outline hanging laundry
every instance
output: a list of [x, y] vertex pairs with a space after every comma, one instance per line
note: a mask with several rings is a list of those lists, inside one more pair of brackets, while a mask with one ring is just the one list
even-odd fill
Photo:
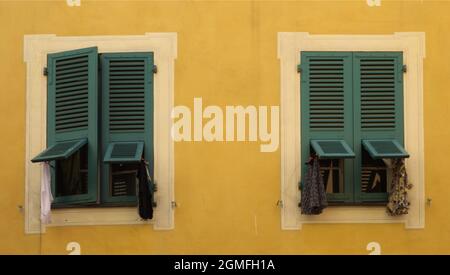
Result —
[[146, 160], [141, 160], [137, 176], [139, 181], [138, 186], [138, 204], [139, 214], [142, 219], [153, 219], [153, 187], [152, 180], [148, 168]]
[[326, 194], [323, 179], [320, 173], [320, 167], [319, 162], [317, 156], [313, 156], [307, 163], [307, 170], [301, 194], [301, 213], [307, 215], [317, 215], [322, 213], [323, 209], [328, 206], [326, 198]]
[[50, 166], [48, 162], [42, 162], [41, 186], [41, 213], [40, 217], [43, 224], [47, 224], [51, 223], [51, 204], [53, 201], [53, 197], [51, 191], [51, 177]]
[[410, 203], [407, 196], [407, 190], [412, 189], [412, 184], [409, 184], [405, 167], [405, 163], [404, 159], [393, 159], [392, 162], [393, 172], [393, 176], [390, 194], [389, 195], [389, 200], [387, 206], [387, 211], [389, 215], [395, 216], [407, 214], [409, 209]]

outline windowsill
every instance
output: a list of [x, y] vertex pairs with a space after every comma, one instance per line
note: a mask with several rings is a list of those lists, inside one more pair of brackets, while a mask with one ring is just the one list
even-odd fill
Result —
[[137, 207], [99, 207], [97, 208], [74, 208], [56, 209], [52, 210], [51, 217], [52, 223], [45, 225], [50, 227], [67, 226], [77, 226], [100, 225], [114, 225], [137, 224], [156, 224], [159, 217], [156, 212], [152, 220], [142, 220], [139, 216]]
[[[353, 206], [357, 207], [358, 206], [369, 206], [380, 207], [384, 207], [386, 206], [388, 202], [365, 202], [357, 203], [339, 202], [326, 202], [328, 203], [328, 207], [342, 207]], [[301, 205], [299, 202], [299, 207], [300, 209]]]
[[328, 202], [328, 206], [333, 207], [356, 206], [354, 207], [361, 206], [366, 206], [381, 207], [385, 207], [387, 203], [388, 202], [371, 202], [353, 203], [348, 203], [332, 202]]
[[342, 206], [336, 207], [334, 206], [325, 208], [320, 215], [302, 215], [298, 209], [297, 211], [298, 219], [301, 220], [301, 224], [318, 223], [328, 224], [331, 223], [356, 223], [360, 224], [369, 223], [401, 223], [408, 224], [404, 216], [390, 216], [386, 211], [386, 207], [374, 206], [354, 206]]
[[100, 208], [107, 208], [126, 207], [137, 207], [137, 203], [104, 203], [103, 204], [99, 204], [79, 205], [64, 205], [52, 204], [51, 209], [56, 209], [54, 210], [61, 209], [72, 209], [77, 208], [81, 209]]

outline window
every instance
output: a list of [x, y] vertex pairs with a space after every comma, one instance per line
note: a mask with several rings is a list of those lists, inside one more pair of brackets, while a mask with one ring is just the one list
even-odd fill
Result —
[[98, 53], [97, 47], [86, 48], [49, 54], [47, 65], [48, 100], [47, 105], [47, 140], [48, 148], [31, 161], [51, 161], [52, 173], [52, 190], [55, 198], [53, 206], [102, 204], [133, 205], [137, 202], [136, 191], [137, 171], [142, 157], [150, 163], [149, 170], [153, 177], [153, 53]]
[[403, 52], [316, 52], [302, 51], [301, 56], [301, 145], [303, 170], [306, 174], [306, 162], [312, 152], [319, 156], [328, 202], [335, 203], [357, 204], [364, 203], [383, 203], [387, 201], [391, 176], [390, 159], [409, 156], [403, 148]]
[[[280, 141], [281, 157], [280, 211], [282, 230], [300, 230], [304, 224], [313, 223], [403, 223], [407, 229], [425, 228], [424, 154], [423, 135], [423, 61], [425, 57], [425, 33], [400, 33], [377, 35], [313, 35], [302, 32], [279, 32], [278, 37], [278, 57], [280, 61], [281, 115], [281, 137]], [[402, 64], [407, 65], [407, 73], [399, 72], [402, 78], [403, 94], [400, 99], [403, 104], [402, 116], [395, 115], [395, 120], [386, 117], [388, 130], [372, 129], [363, 129], [361, 125], [355, 125], [355, 117], [361, 116], [353, 110], [361, 108], [356, 105], [350, 106], [351, 112], [332, 117], [330, 122], [319, 116], [314, 118], [313, 126], [323, 125], [345, 127], [349, 124], [351, 131], [345, 131], [334, 128], [328, 129], [328, 134], [315, 136], [308, 141], [303, 140], [302, 118], [305, 114], [303, 98], [306, 93], [301, 78], [305, 77], [305, 70], [298, 74], [298, 65], [307, 66], [301, 53], [327, 53], [341, 55], [342, 66], [346, 66], [347, 72], [352, 71], [347, 89], [357, 96], [362, 92], [354, 87], [357, 63], [357, 53], [402, 53]], [[301, 194], [299, 187], [304, 171], [302, 149], [303, 145], [321, 155], [322, 172], [328, 184], [327, 191], [340, 207], [327, 207], [322, 214], [317, 216], [301, 215], [299, 205]], [[379, 182], [389, 177], [389, 162], [382, 161], [391, 157], [406, 157], [406, 168], [409, 180], [414, 186], [408, 193], [411, 204], [408, 214], [401, 217], [388, 216], [382, 194], [386, 192], [389, 183]], [[348, 186], [347, 177], [354, 181], [356, 172], [362, 180]], [[403, 123], [403, 130], [396, 133], [396, 121]], [[359, 129], [359, 142], [355, 144], [355, 129]], [[363, 125], [368, 126], [370, 120], [368, 115]], [[360, 102], [361, 98], [351, 98], [351, 102]], [[348, 123], [345, 119], [353, 116], [353, 123]], [[350, 190], [349, 198], [345, 197], [345, 192]], [[380, 136], [389, 132], [390, 136]], [[370, 176], [378, 173], [379, 177]], [[403, 138], [397, 135], [403, 133]], [[395, 126], [393, 131], [392, 120]], [[358, 164], [361, 168], [356, 170]]]
[[[177, 33], [147, 33], [143, 35], [122, 36], [82, 36], [76, 37], [49, 35], [24, 35], [24, 59], [27, 65], [26, 106], [25, 210], [25, 230], [26, 234], [45, 232], [46, 227], [135, 224], [148, 224], [158, 230], [170, 230], [174, 228], [174, 167], [173, 144], [170, 131], [172, 120], [170, 115], [173, 105], [174, 79], [174, 67], [177, 54]], [[67, 136], [61, 134], [64, 123], [60, 122], [57, 138], [50, 136], [47, 131], [52, 121], [47, 121], [48, 93], [47, 80], [51, 76], [50, 67], [47, 63], [49, 55], [83, 49], [93, 55], [94, 48], [97, 48], [96, 66], [102, 70], [96, 72], [97, 106], [97, 153], [96, 157], [98, 178], [95, 182], [97, 191], [89, 190], [89, 154], [90, 147], [94, 144], [85, 125], [76, 123], [86, 121], [85, 114], [80, 113], [76, 119], [69, 114], [64, 118], [75, 129], [67, 130]], [[102, 128], [108, 126], [105, 108], [100, 105], [106, 101], [104, 86], [104, 63], [107, 58], [111, 60], [140, 58], [158, 65], [157, 74], [152, 73], [152, 67], [148, 65], [149, 77], [153, 77], [152, 81], [143, 80], [151, 89], [151, 108], [144, 108], [144, 112], [151, 111], [144, 119], [144, 130], [119, 129], [120, 119], [133, 120], [133, 125], [143, 125], [132, 111], [123, 116], [115, 115], [113, 125], [105, 132]], [[156, 203], [153, 219], [148, 221], [141, 220], [136, 209], [134, 182], [134, 162], [142, 156], [153, 156], [151, 168], [154, 182], [158, 185], [158, 191], [153, 195]], [[54, 166], [54, 170], [67, 171], [63, 173], [55, 173], [55, 181], [66, 178], [72, 179], [65, 185], [73, 188], [56, 188], [54, 195], [62, 197], [52, 210], [52, 223], [44, 226], [40, 225], [40, 182], [42, 169], [40, 164], [30, 161], [42, 152], [40, 160], [51, 160], [62, 168]], [[133, 96], [119, 102], [117, 108], [125, 108], [136, 103], [134, 99], [140, 96], [134, 92]], [[122, 76], [133, 75], [133, 82], [140, 79], [134, 75], [134, 70], [116, 73], [111, 71], [111, 75]], [[59, 139], [53, 147], [48, 142], [53, 138]], [[42, 72], [44, 67], [48, 68], [49, 76], [44, 76]], [[107, 166], [111, 170], [106, 177], [102, 176]], [[116, 85], [124, 79], [109, 80]], [[81, 85], [80, 81], [73, 81], [73, 85]], [[90, 195], [96, 192], [94, 203]], [[69, 171], [66, 166], [77, 168]], [[113, 97], [124, 98], [116, 93]], [[90, 108], [86, 116], [91, 117]], [[92, 123], [88, 118], [88, 129]], [[108, 207], [86, 207], [100, 205]], [[76, 173], [77, 177], [67, 176]], [[85, 202], [79, 201], [84, 196]], [[145, 58], [137, 57], [144, 54]]]

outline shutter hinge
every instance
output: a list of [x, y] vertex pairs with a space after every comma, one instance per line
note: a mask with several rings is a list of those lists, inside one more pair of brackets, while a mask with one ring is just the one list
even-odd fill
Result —
[[155, 74], [158, 72], [157, 65], [153, 65], [152, 72]]
[[405, 73], [407, 72], [407, 65], [406, 64], [402, 66], [402, 70], [404, 74]]
[[48, 69], [49, 68], [45, 67], [43, 69], [43, 74], [44, 76], [48, 76]]
[[282, 200], [278, 200], [276, 204], [277, 207], [282, 208], [284, 207], [284, 205]]
[[298, 73], [302, 73], [302, 71], [301, 64], [298, 64], [297, 67], [297, 71]]

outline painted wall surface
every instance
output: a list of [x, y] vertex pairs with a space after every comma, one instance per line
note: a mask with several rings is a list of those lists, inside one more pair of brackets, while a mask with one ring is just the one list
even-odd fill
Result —
[[[448, 217], [450, 190], [446, 165], [450, 151], [446, 141], [450, 139], [450, 130], [446, 125], [450, 119], [450, 77], [450, 37], [447, 32], [450, 25], [450, 1], [382, 1], [381, 7], [369, 7], [365, 0], [349, 1], [132, 1], [81, 1], [80, 7], [69, 7], [65, 1], [0, 1], [0, 107], [1, 143], [0, 166], [0, 253], [13, 254], [67, 254], [66, 244], [71, 241], [79, 242], [83, 254], [113, 253], [178, 254], [295, 254], [326, 253], [367, 254], [366, 245], [372, 241], [380, 242], [383, 253], [450, 253], [450, 221]], [[193, 108], [193, 97], [203, 97], [203, 105], [280, 105], [280, 66], [277, 57], [277, 34], [281, 32], [309, 32], [313, 34], [390, 34], [394, 32], [426, 32], [426, 58], [424, 62], [425, 196], [432, 199], [432, 205], [426, 207], [426, 229], [406, 230], [402, 224], [338, 224], [304, 225], [301, 231], [282, 231], [280, 223], [280, 210], [275, 205], [280, 196], [280, 150], [273, 153], [260, 153], [258, 142], [184, 142], [175, 144], [175, 195], [179, 206], [175, 213], [175, 229], [170, 231], [154, 231], [149, 225], [117, 226], [93, 226], [49, 228], [45, 234], [25, 235], [24, 230], [24, 217], [18, 206], [24, 205], [25, 107], [26, 72], [23, 60], [23, 40], [25, 34], [55, 34], [59, 36], [108, 35], [130, 35], [151, 32], [178, 32], [178, 56], [175, 66], [175, 105], [186, 105]]]

